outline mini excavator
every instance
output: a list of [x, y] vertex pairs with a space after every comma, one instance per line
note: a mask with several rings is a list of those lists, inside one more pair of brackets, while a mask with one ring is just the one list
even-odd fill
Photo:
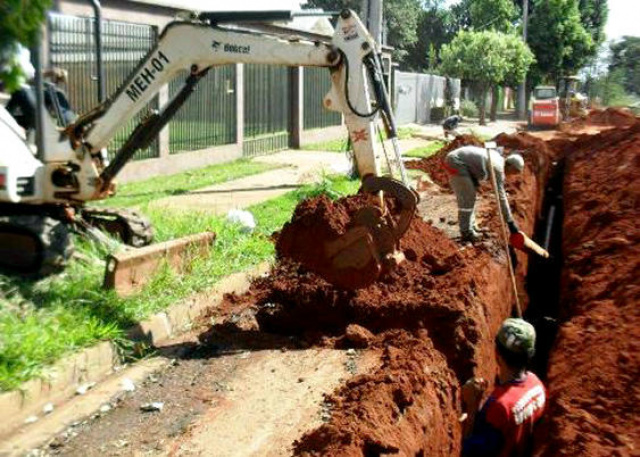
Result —
[[[165, 26], [158, 41], [116, 92], [98, 106], [67, 124], [59, 109], [40, 109], [41, 140], [37, 149], [27, 141], [24, 133], [4, 108], [0, 108], [0, 139], [3, 145], [0, 155], [0, 259], [2, 266], [42, 275], [62, 270], [72, 254], [70, 231], [90, 225], [118, 235], [126, 243], [140, 248], [152, 242], [150, 222], [138, 214], [90, 207], [85, 203], [108, 198], [116, 193], [115, 178], [136, 152], [150, 143], [195, 90], [197, 84], [213, 66], [237, 63], [250, 63], [326, 67], [333, 83], [323, 102], [326, 109], [342, 112], [352, 142], [356, 166], [362, 181], [361, 191], [377, 194], [380, 205], [366, 209], [353, 220], [350, 230], [339, 239], [327, 242], [326, 257], [335, 269], [331, 277], [338, 286], [348, 288], [350, 284], [340, 284], [340, 270], [360, 268], [368, 283], [374, 281], [385, 267], [398, 262], [397, 244], [416, 213], [417, 195], [409, 188], [398, 148], [396, 127], [383, 77], [377, 45], [353, 10], [343, 10], [338, 16], [333, 38], [289, 30], [279, 33], [276, 26], [261, 29], [260, 24], [292, 19], [296, 12], [192, 13], [188, 19], [177, 20]], [[106, 147], [117, 131], [130, 121], [158, 92], [183, 69], [189, 73], [181, 90], [158, 111], [148, 114], [133, 131], [111, 161], [107, 159]], [[386, 158], [398, 179], [381, 175], [380, 146], [376, 140], [376, 123], [379, 115], [392, 142], [394, 151]], [[385, 198], [395, 199], [393, 215], [385, 207]]]

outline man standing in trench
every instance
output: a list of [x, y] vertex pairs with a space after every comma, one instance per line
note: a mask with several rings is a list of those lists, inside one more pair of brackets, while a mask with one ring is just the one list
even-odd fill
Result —
[[[460, 233], [463, 241], [477, 241], [480, 236], [475, 221], [475, 211], [476, 195], [480, 182], [490, 177], [488, 156], [487, 149], [474, 146], [464, 146], [448, 153], [444, 160], [444, 166], [449, 174], [449, 182], [456, 195], [458, 204], [458, 214]], [[502, 213], [511, 233], [514, 234], [520, 232], [513, 219], [509, 205], [504, 185], [505, 179], [505, 174], [514, 174], [522, 172], [524, 168], [524, 158], [519, 154], [511, 154], [505, 160], [498, 151], [490, 149], [491, 161], [494, 172], [499, 195]]]
[[535, 340], [535, 331], [532, 325], [522, 319], [509, 318], [504, 321], [495, 340], [499, 372], [494, 390], [480, 408], [480, 402], [487, 386], [487, 381], [481, 378], [473, 378], [466, 382], [462, 388], [462, 395], [464, 415], [463, 432], [464, 437], [462, 457], [523, 457], [530, 448], [534, 425], [539, 421], [545, 409], [546, 399], [546, 390], [536, 375], [525, 369], [534, 354]]

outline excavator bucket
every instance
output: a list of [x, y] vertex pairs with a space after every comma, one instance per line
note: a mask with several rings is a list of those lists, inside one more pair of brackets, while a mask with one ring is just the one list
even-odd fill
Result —
[[[384, 273], [391, 270], [404, 260], [404, 256], [397, 248], [401, 237], [407, 230], [415, 214], [418, 200], [417, 194], [398, 181], [390, 178], [369, 176], [363, 180], [362, 192], [382, 193], [381, 206], [368, 206], [361, 209], [354, 215], [352, 227], [343, 235], [337, 239], [326, 243], [325, 252], [331, 267], [321, 273], [326, 280], [343, 289], [357, 289], [365, 287], [373, 283]], [[393, 214], [385, 207], [384, 198], [391, 198], [395, 202]]]
[[166, 265], [176, 271], [183, 271], [187, 269], [195, 258], [208, 256], [217, 234], [210, 232], [204, 232], [178, 239], [154, 244], [140, 248], [133, 248], [122, 252], [108, 255], [103, 287], [107, 289], [114, 289], [119, 296], [127, 296], [137, 291], [151, 279], [160, 266]]

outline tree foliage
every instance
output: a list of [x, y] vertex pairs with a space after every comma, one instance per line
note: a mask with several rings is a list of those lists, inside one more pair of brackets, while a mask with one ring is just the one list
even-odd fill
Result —
[[[419, 0], [385, 0], [383, 3], [383, 18], [387, 41], [388, 45], [394, 47], [393, 55], [395, 60], [402, 63], [407, 56], [409, 48], [417, 42], [418, 38], [417, 30], [419, 18], [422, 11], [422, 2]], [[307, 6], [313, 8], [322, 8], [328, 11], [332, 10], [336, 11], [345, 8], [349, 8], [361, 15], [362, 0], [309, 0]]]
[[420, 14], [417, 31], [418, 35], [417, 41], [407, 49], [408, 54], [405, 60], [405, 66], [410, 69], [419, 72], [432, 69], [432, 63], [439, 63], [439, 52], [442, 45], [451, 41], [457, 32], [452, 23], [453, 18], [450, 10], [445, 9], [438, 3], [425, 5], [425, 9]]
[[47, 11], [51, 4], [51, 0], [0, 0], [0, 81], [11, 90], [18, 86], [21, 79], [21, 69], [19, 65], [17, 56], [18, 44], [29, 46], [35, 44]]
[[0, 4], [0, 48], [16, 42], [29, 46], [34, 44], [44, 20], [47, 9], [50, 7], [51, 0], [3, 0]]
[[471, 23], [475, 30], [494, 30], [506, 33], [512, 31], [514, 25], [518, 18], [518, 11], [512, 0], [471, 0], [469, 7], [469, 15]]
[[536, 57], [537, 63], [536, 68], [539, 80], [544, 75], [548, 75], [553, 81], [557, 81], [561, 76], [574, 73], [583, 67], [590, 59], [596, 55], [597, 47], [594, 43], [592, 37], [582, 24], [580, 12], [578, 8], [578, 0], [534, 0], [534, 6], [529, 25], [528, 42]]
[[521, 82], [527, 70], [533, 61], [533, 55], [525, 43], [518, 36], [491, 31], [460, 31], [451, 43], [442, 47], [441, 54], [443, 72], [449, 75], [456, 76], [468, 81], [475, 82], [481, 91], [480, 108], [480, 122], [484, 124], [486, 94], [489, 87], [502, 84], [515, 85]]
[[593, 42], [596, 47], [604, 42], [605, 38], [604, 30], [608, 17], [608, 4], [607, 0], [579, 0], [579, 9], [582, 23], [584, 27], [591, 36]]
[[621, 84], [627, 92], [634, 93], [640, 96], [640, 37], [630, 36], [624, 36], [622, 40], [616, 43], [610, 44], [611, 53], [609, 69], [610, 72], [617, 72]]

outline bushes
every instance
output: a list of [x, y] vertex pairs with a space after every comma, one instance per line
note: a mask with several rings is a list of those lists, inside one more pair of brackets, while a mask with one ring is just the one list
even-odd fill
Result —
[[461, 101], [460, 109], [461, 115], [465, 118], [477, 118], [479, 114], [479, 111], [476, 105], [473, 101], [465, 99]]

